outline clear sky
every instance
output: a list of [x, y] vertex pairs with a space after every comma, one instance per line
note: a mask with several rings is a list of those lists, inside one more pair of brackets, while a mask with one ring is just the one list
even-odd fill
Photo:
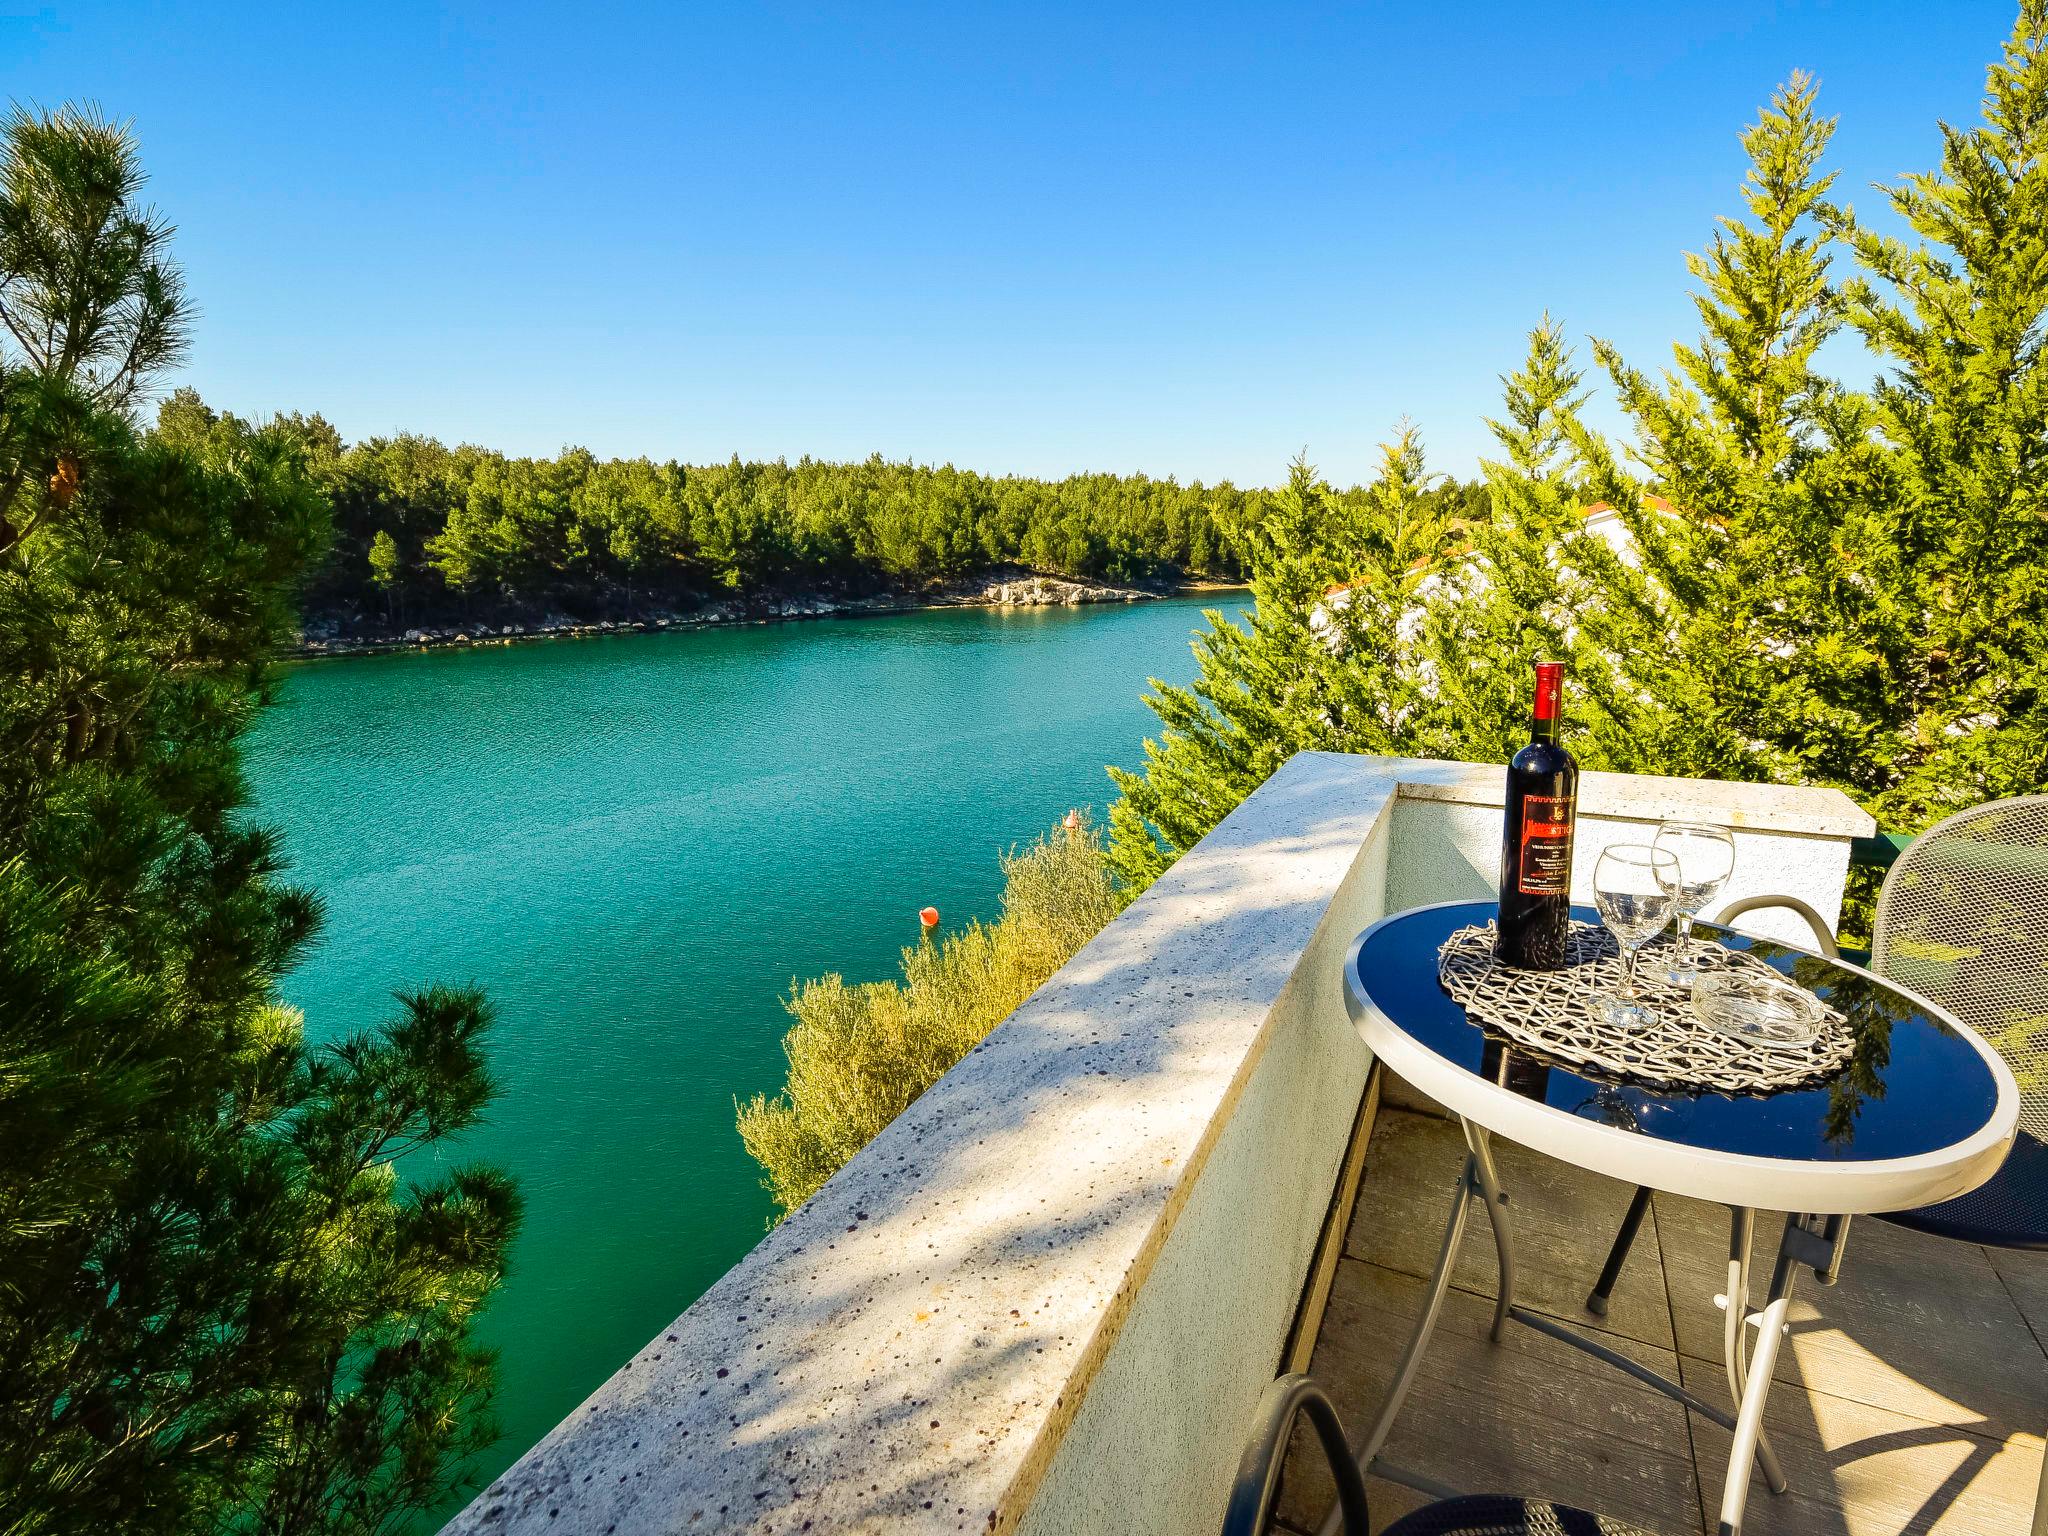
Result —
[[135, 123], [202, 315], [184, 382], [238, 413], [319, 409], [351, 439], [405, 428], [535, 454], [568, 444], [661, 458], [885, 455], [1029, 474], [1099, 468], [1268, 484], [1302, 446], [1336, 480], [1368, 476], [1378, 442], [1404, 413], [1421, 423], [1436, 468], [1471, 472], [1505, 371], [1543, 310], [1650, 363], [1695, 329], [1681, 259], [1736, 202], [1740, 127], [1794, 66], [1820, 74], [1844, 193], [1868, 208], [1868, 184], [1934, 162], [1936, 118], [1970, 119], [2013, 12], [2009, 0], [1713, 0], [1683, 4], [1422, 3], [1333, 7], [1087, 4], [605, 5], [18, 5], [0, 15], [0, 84], [24, 104], [88, 99]]

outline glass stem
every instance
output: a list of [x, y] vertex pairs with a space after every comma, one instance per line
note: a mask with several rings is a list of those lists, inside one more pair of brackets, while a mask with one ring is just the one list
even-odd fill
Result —
[[1677, 946], [1678, 956], [1681, 960], [1690, 946], [1691, 932], [1694, 920], [1694, 914], [1688, 910], [1681, 909], [1677, 917]]
[[1638, 999], [1636, 976], [1636, 968], [1640, 950], [1636, 947], [1630, 947], [1626, 956], [1623, 987], [1621, 995], [1623, 1002], [1635, 1003]]

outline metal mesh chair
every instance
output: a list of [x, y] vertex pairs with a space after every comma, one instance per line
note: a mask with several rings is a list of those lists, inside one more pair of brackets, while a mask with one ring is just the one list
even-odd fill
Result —
[[[1885, 876], [1874, 921], [1871, 969], [1937, 1003], [1978, 1032], [2009, 1063], [2020, 1090], [2021, 1104], [2016, 1142], [1997, 1175], [1976, 1190], [1941, 1205], [1882, 1215], [1881, 1220], [1958, 1240], [2015, 1249], [2048, 1250], [2048, 795], [1994, 801], [1951, 815], [1912, 841]], [[1587, 1306], [1602, 1315], [1649, 1201], [1649, 1190], [1638, 1189]], [[1790, 908], [1806, 920], [1823, 955], [1837, 954], [1835, 938], [1817, 911], [1793, 897], [1758, 896], [1732, 904], [1715, 919], [1723, 924], [1753, 909]]]
[[1390, 1525], [1383, 1536], [1652, 1536], [1643, 1528], [1547, 1501], [1491, 1496], [1474, 1496], [1444, 1501], [1415, 1511]]
[[2031, 1250], [2048, 1250], [2048, 795], [1988, 803], [1948, 817], [1914, 840], [1886, 875], [1873, 928], [1871, 969], [1936, 1002], [1983, 1036], [2010, 1065], [2020, 1091], [2019, 1132], [2012, 1151], [1996, 1176], [1975, 1191], [1940, 1205], [1887, 1215], [1880, 1219], [1967, 1242]]
[[[1224, 1536], [1263, 1536], [1278, 1489], [1290, 1434], [1298, 1416], [1306, 1415], [1335, 1479], [1344, 1536], [1371, 1536], [1366, 1491], [1336, 1410], [1320, 1387], [1305, 1374], [1281, 1376], [1266, 1389], [1257, 1408], [1255, 1426], [1242, 1457], [1223, 1525]], [[1653, 1536], [1642, 1528], [1548, 1501], [1487, 1495], [1442, 1499], [1396, 1520], [1381, 1536]]]

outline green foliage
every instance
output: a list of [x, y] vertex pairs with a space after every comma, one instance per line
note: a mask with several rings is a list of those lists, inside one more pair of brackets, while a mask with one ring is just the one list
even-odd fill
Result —
[[1981, 125], [1964, 130], [1942, 125], [1940, 169], [1904, 178], [1885, 195], [1920, 244], [1878, 236], [1845, 211], [1835, 223], [1865, 273], [1843, 288], [1848, 320], [1891, 366], [1869, 408], [1896, 489], [1882, 512], [1886, 556], [1862, 572], [1873, 620], [1858, 640], [1883, 699], [1882, 772], [1869, 788], [1871, 805], [1888, 824], [1912, 829], [1953, 808], [2048, 780], [2048, 518], [2044, 518], [2044, 470], [2048, 470], [2048, 379], [2043, 373], [2044, 314], [2048, 314], [2048, 3], [2026, 0], [2002, 59], [1990, 69]]
[[[1741, 216], [1724, 218], [1704, 253], [1688, 258], [1703, 333], [1654, 378], [1599, 341], [1592, 348], [1636, 434], [1625, 456], [1583, 422], [1581, 379], [1557, 326], [1545, 319], [1492, 427], [1503, 454], [1484, 465], [1488, 506], [1464, 549], [1377, 619], [1331, 627], [1319, 576], [1384, 561], [1386, 510], [1374, 509], [1363, 528], [1302, 507], [1318, 490], [1300, 477], [1242, 543], [1259, 610], [1244, 630], [1218, 623], [1196, 646], [1202, 670], [1191, 690], [1157, 690], [1151, 702], [1165, 729], [1111, 811], [1113, 865], [1140, 885], [1223, 816], [1291, 751], [1308, 747], [1499, 760], [1524, 736], [1530, 663], [1544, 653], [1567, 660], [1574, 747], [1586, 765], [1640, 772], [1837, 785], [1895, 830], [1911, 830], [1960, 805], [2041, 788], [2048, 770], [2048, 530], [2041, 490], [2048, 447], [2048, 390], [2040, 364], [2048, 300], [2048, 0], [2026, 0], [2002, 61], [1990, 70], [1982, 125], [1941, 129], [1941, 166], [1884, 192], [1913, 238], [1883, 237], [1831, 202], [1823, 159], [1834, 124], [1816, 115], [1814, 82], [1795, 74], [1742, 138], [1750, 162]], [[1868, 391], [1819, 373], [1820, 347], [1847, 323], [1886, 370]], [[1613, 539], [1581, 515], [1607, 502], [1625, 538]]]
[[368, 565], [372, 582], [380, 588], [388, 589], [395, 585], [400, 574], [401, 562], [396, 542], [388, 530], [379, 529], [373, 539], [368, 554]]
[[[731, 462], [704, 466], [597, 458], [576, 448], [554, 459], [520, 459], [474, 447], [451, 449], [428, 438], [399, 437], [341, 446], [316, 456], [315, 473], [334, 508], [337, 538], [333, 556], [315, 577], [309, 598], [317, 610], [334, 615], [362, 611], [392, 587], [376, 573], [389, 568], [427, 611], [494, 602], [608, 613], [646, 596], [676, 601], [754, 595], [779, 587], [913, 587], [1013, 563], [1078, 577], [1128, 582], [1177, 574], [1230, 578], [1237, 570], [1227, 533], [1256, 493], [1133, 477], [1078, 475], [1058, 482], [989, 476], [905, 463]], [[314, 416], [307, 429], [331, 429]]]
[[[1918, 243], [1873, 235], [1824, 200], [1831, 179], [1817, 170], [1833, 124], [1814, 119], [1812, 83], [1796, 76], [1750, 132], [1749, 217], [1704, 272], [1702, 345], [1678, 351], [1681, 377], [1658, 387], [1600, 349], [1640, 433], [1639, 456], [1674, 515], [1633, 514], [1646, 572], [1637, 580], [1608, 562], [1605, 600], [1588, 628], [1614, 679], [1594, 712], [1603, 755], [1616, 765], [1839, 785], [1895, 830], [1912, 830], [1961, 805], [2038, 788], [2048, 776], [2040, 637], [2048, 612], [2048, 549], [2040, 498], [2048, 403], [2037, 369], [2048, 291], [2044, 246], [2048, 168], [2042, 161], [2048, 66], [2042, 5], [2030, 0], [1988, 85], [1983, 125], [1966, 131], [1942, 126], [1942, 170], [1905, 179], [1886, 194]], [[1867, 393], [1815, 373], [1815, 348], [1846, 319], [1886, 368]], [[1607, 467], [1601, 485], [1626, 509], [1643, 505], [1632, 483]], [[1836, 285], [1830, 262], [1854, 266]]]
[[1198, 678], [1186, 689], [1153, 680], [1147, 702], [1167, 728], [1162, 740], [1147, 740], [1143, 771], [1109, 770], [1122, 795], [1111, 807], [1108, 861], [1128, 894], [1141, 889], [1292, 755], [1303, 750], [1385, 753], [1408, 750], [1427, 690], [1407, 621], [1421, 595], [1441, 585], [1480, 524], [1462, 487], [1436, 488], [1425, 472], [1420, 434], [1406, 426], [1384, 450], [1379, 476], [1364, 492], [1340, 497], [1298, 458], [1287, 482], [1236, 534], [1255, 604], [1243, 622], [1211, 610], [1208, 630], [1194, 639]]
[[181, 274], [168, 253], [173, 230], [156, 212], [136, 203], [145, 179], [130, 126], [110, 123], [93, 110], [68, 107], [42, 115], [17, 106], [0, 125], [7, 150], [0, 162], [0, 319], [34, 374], [68, 382], [90, 403], [120, 411], [130, 403], [148, 378], [182, 357], [189, 327]]
[[372, 584], [385, 594], [387, 620], [392, 617], [394, 596], [402, 578], [402, 563], [396, 541], [388, 530], [379, 529], [372, 540], [367, 558]]
[[[490, 1011], [474, 991], [408, 994], [383, 1030], [314, 1049], [275, 986], [317, 928], [317, 902], [284, 882], [273, 838], [246, 821], [237, 739], [263, 700], [270, 660], [295, 629], [298, 584], [327, 547], [328, 509], [313, 476], [338, 444], [315, 418], [250, 427], [183, 394], [166, 403], [158, 433], [141, 435], [124, 412], [182, 328], [161, 222], [127, 204], [140, 180], [131, 140], [78, 112], [14, 118], [0, 153], [0, 286], [10, 325], [36, 315], [36, 343], [0, 350], [0, 884], [0, 1532], [388, 1531], [459, 1483], [463, 1458], [489, 1437], [490, 1358], [469, 1340], [469, 1322], [502, 1273], [518, 1201], [500, 1174], [462, 1169], [414, 1184], [396, 1164], [473, 1123], [492, 1093], [480, 1050]], [[61, 230], [68, 268], [45, 259], [48, 230]]]
[[903, 950], [901, 981], [848, 984], [836, 973], [798, 985], [786, 1005], [797, 1022], [784, 1039], [788, 1082], [774, 1099], [758, 1094], [738, 1111], [739, 1134], [766, 1174], [765, 1184], [785, 1214], [800, 1204], [1008, 1015], [1108, 922], [1117, 907], [1099, 836], [1083, 822], [1002, 857], [1005, 886], [1001, 914], [992, 924], [972, 923], [963, 931]]

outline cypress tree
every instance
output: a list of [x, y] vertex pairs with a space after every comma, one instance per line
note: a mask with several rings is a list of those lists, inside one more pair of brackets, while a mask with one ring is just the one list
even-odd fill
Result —
[[1870, 754], [1878, 688], [1862, 635], [1870, 618], [1851, 571], [1871, 532], [1870, 513], [1890, 499], [1882, 456], [1870, 444], [1865, 400], [1815, 372], [1814, 354], [1839, 327], [1839, 301], [1829, 282], [1830, 234], [1820, 219], [1832, 177], [1818, 170], [1834, 124], [1815, 115], [1816, 84], [1796, 73], [1742, 136], [1750, 164], [1744, 189], [1746, 217], [1724, 217], [1706, 252], [1687, 256], [1703, 330], [1696, 343], [1673, 346], [1675, 367], [1657, 379], [1630, 365], [1610, 343], [1594, 346], [1634, 427], [1639, 478], [1621, 470], [1606, 444], [1580, 428], [1574, 433], [1589, 488], [1609, 498], [1629, 536], [1622, 550], [1586, 542], [1572, 551], [1598, 592], [1583, 605], [1584, 721], [1590, 759], [1631, 771], [1856, 785]]
[[2042, 489], [2048, 474], [2048, 379], [2042, 374], [2044, 321], [2048, 321], [2048, 2], [2025, 0], [2000, 60], [1989, 69], [1981, 124], [1962, 130], [1942, 123], [1940, 166], [1880, 190], [1918, 243], [1874, 232], [1844, 209], [1835, 224], [1864, 270], [1843, 289], [1849, 321], [1887, 365], [1874, 390], [1874, 423], [1897, 483], [1873, 529], [1873, 555], [1855, 569], [1876, 615], [1871, 648], [1882, 656], [1883, 733], [1873, 744], [1883, 768], [1866, 797], [1884, 822], [1911, 829], [1959, 806], [2048, 784], [2048, 533]]
[[1293, 754], [1303, 750], [1379, 752], [1402, 751], [1423, 689], [1403, 628], [1420, 590], [1435, 578], [1470, 528], [1426, 472], [1420, 433], [1405, 423], [1394, 441], [1383, 446], [1380, 472], [1362, 499], [1339, 498], [1302, 457], [1291, 466], [1288, 482], [1236, 529], [1238, 556], [1249, 573], [1254, 606], [1241, 622], [1213, 609], [1205, 614], [1209, 628], [1194, 640], [1199, 675], [1187, 689], [1152, 680], [1147, 702], [1165, 726], [1161, 738], [1145, 741], [1143, 771], [1109, 770], [1121, 794], [1111, 807], [1109, 861], [1128, 889], [1142, 888]]
[[[1575, 750], [1590, 768], [1840, 786], [1894, 830], [1914, 830], [1948, 810], [2048, 783], [2048, 666], [2038, 642], [2048, 618], [2048, 528], [2040, 492], [2048, 449], [2048, 388], [2039, 365], [2048, 315], [2048, 0], [2024, 0], [2002, 59], [1989, 70], [1981, 124], [1941, 128], [1940, 167], [1881, 190], [1913, 237], [1884, 236], [1834, 204], [1823, 158], [1835, 124], [1817, 115], [1815, 82], [1796, 73], [1746, 131], [1744, 205], [1688, 263], [1703, 331], [1655, 378], [1600, 341], [1592, 348], [1635, 432], [1625, 455], [1583, 422], [1580, 379], [1555, 324], [1539, 326], [1492, 429], [1504, 452], [1484, 465], [1490, 515], [1473, 523], [1469, 547], [1407, 596], [1392, 646], [1320, 650], [1302, 641], [1305, 580], [1291, 551], [1301, 489], [1254, 516], [1279, 532], [1241, 541], [1260, 609], [1243, 631], [1204, 637], [1195, 689], [1156, 690], [1150, 702], [1167, 728], [1140, 775], [1119, 775], [1113, 854], [1126, 881], [1142, 884], [1300, 746], [1499, 759], [1520, 740], [1529, 662], [1546, 652], [1569, 662]], [[1820, 348], [1846, 324], [1858, 332], [1884, 371], [1867, 391], [1820, 373]], [[1385, 732], [1347, 732], [1322, 705], [1328, 698], [1403, 699]], [[1583, 510], [1609, 502], [1626, 537], [1612, 541], [1586, 528]], [[1384, 512], [1373, 508], [1350, 537], [1364, 550]]]

